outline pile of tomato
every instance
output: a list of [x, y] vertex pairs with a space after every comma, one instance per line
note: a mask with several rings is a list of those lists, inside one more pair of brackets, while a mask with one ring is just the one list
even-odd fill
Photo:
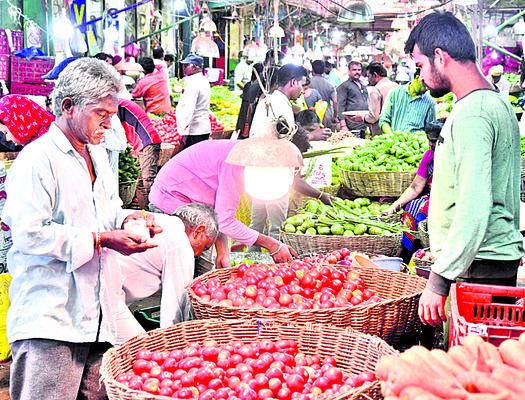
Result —
[[326, 265], [322, 265], [311, 262], [295, 260], [289, 264], [278, 265], [258, 264], [240, 264], [237, 270], [224, 284], [217, 278], [212, 278], [207, 281], [198, 280], [191, 286], [195, 294], [205, 301], [224, 306], [247, 307], [263, 307], [269, 309], [287, 308], [292, 309], [327, 309], [337, 307], [343, 307], [374, 304], [383, 300], [372, 290], [366, 288], [358, 272], [354, 270], [348, 271]]
[[[154, 118], [150, 118], [152, 123], [158, 132], [162, 140], [162, 142], [176, 145], [180, 142], [181, 136], [179, 133], [177, 128], [176, 111], [172, 110], [171, 112], [165, 115], [162, 119]], [[224, 129], [224, 128], [221, 124], [217, 122], [216, 117], [209, 113], [209, 117], [211, 125], [211, 132], [220, 131]]]
[[183, 399], [214, 400], [263, 400], [276, 398], [282, 400], [308, 400], [316, 398], [320, 395], [333, 395], [350, 392], [364, 383], [375, 381], [377, 377], [371, 372], [364, 372], [355, 376], [350, 376], [337, 367], [335, 357], [327, 357], [322, 360], [317, 356], [309, 356], [299, 351], [295, 340], [283, 340], [274, 341], [266, 340], [250, 343], [235, 341], [228, 344], [219, 344], [214, 340], [206, 340], [202, 344], [192, 343], [182, 350], [152, 352], [146, 349], [138, 350], [131, 370], [117, 377], [117, 381], [132, 389], [145, 391], [151, 394]]

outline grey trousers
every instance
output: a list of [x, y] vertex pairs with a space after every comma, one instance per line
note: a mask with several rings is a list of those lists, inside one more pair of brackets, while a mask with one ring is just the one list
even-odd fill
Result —
[[141, 209], [147, 209], [149, 202], [149, 198], [148, 198], [151, 187], [157, 174], [160, 149], [160, 143], [152, 144], [145, 147], [138, 153], [138, 158], [141, 171], [138, 180], [136, 195]]
[[275, 201], [269, 202], [254, 199], [252, 200], [251, 219], [250, 228], [255, 230], [260, 233], [266, 234], [274, 239], [279, 240], [280, 232], [280, 228], [286, 217], [288, 209], [289, 194]]
[[73, 343], [44, 339], [30, 339], [17, 341], [10, 345], [13, 359], [10, 372], [10, 395], [12, 400], [103, 400], [108, 398], [103, 383], [99, 387], [100, 369], [103, 354], [112, 346], [108, 343]]

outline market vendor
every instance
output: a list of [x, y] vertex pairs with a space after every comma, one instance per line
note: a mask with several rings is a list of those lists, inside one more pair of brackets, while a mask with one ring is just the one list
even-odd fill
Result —
[[497, 65], [490, 67], [487, 79], [494, 85], [494, 87], [508, 97], [510, 93], [510, 84], [508, 80], [503, 73], [504, 70], [502, 65]]
[[434, 101], [427, 92], [427, 88], [421, 83], [419, 79], [414, 79], [412, 82], [392, 88], [389, 93], [381, 110], [379, 121], [379, 126], [384, 133], [390, 133], [393, 131], [408, 131], [412, 132], [421, 130], [430, 122], [436, 120], [436, 114]]
[[446, 321], [445, 304], [452, 283], [459, 278], [471, 283], [494, 285], [516, 286], [518, 268], [524, 253], [522, 236], [519, 230], [520, 202], [520, 137], [518, 123], [509, 101], [490, 84], [481, 73], [476, 62], [476, 47], [466, 26], [450, 12], [435, 12], [425, 16], [412, 31], [405, 45], [405, 52], [412, 55], [421, 71], [422, 82], [428, 86], [434, 99], [452, 91], [458, 100], [444, 125], [435, 150], [435, 168], [429, 212], [429, 231], [431, 251], [438, 258], [432, 267], [429, 279], [419, 301], [419, 316], [424, 324], [439, 325]]
[[[117, 254], [117, 261], [122, 271], [122, 285], [124, 300], [127, 305], [151, 296], [162, 288], [162, 293], [160, 303], [160, 327], [164, 328], [189, 319], [191, 308], [186, 288], [193, 278], [195, 263], [195, 259], [214, 244], [219, 234], [217, 215], [211, 207], [198, 203], [193, 203], [179, 207], [173, 216], [162, 214], [155, 214], [155, 221], [163, 227], [163, 232], [155, 236], [154, 240], [159, 246], [146, 252], [133, 254], [129, 256]], [[121, 343], [139, 334], [144, 332], [127, 307], [122, 307], [118, 319], [118, 338], [117, 343]]]
[[176, 109], [176, 115], [178, 130], [182, 137], [185, 149], [196, 143], [209, 139], [211, 132], [211, 123], [209, 118], [211, 95], [211, 91], [210, 84], [204, 76], [202, 72], [203, 66], [203, 58], [195, 54], [189, 54], [182, 62], [185, 77], [184, 80], [184, 91], [180, 98], [179, 102]]
[[[7, 316], [7, 335], [13, 357], [10, 382], [11, 399], [44, 399], [105, 398], [105, 390], [99, 384], [102, 354], [116, 342], [116, 308], [119, 301], [119, 268], [115, 266], [115, 253], [132, 254], [157, 246], [144, 237], [121, 229], [125, 222], [135, 219], [145, 220], [141, 213], [124, 210], [111, 174], [105, 150], [98, 146], [106, 129], [110, 128], [110, 117], [117, 112], [117, 94], [122, 86], [120, 78], [114, 68], [100, 60], [85, 57], [67, 66], [58, 79], [54, 89], [54, 107], [56, 120], [47, 133], [24, 148], [11, 168], [6, 181], [7, 198], [0, 218], [11, 227], [13, 244], [7, 256], [7, 266], [12, 279], [9, 291], [11, 303]], [[151, 233], [160, 233], [161, 228], [155, 224], [153, 215], [148, 214], [146, 223]]]
[[[444, 123], [444, 119], [430, 122], [425, 128], [425, 132], [429, 141], [430, 149], [426, 151], [419, 165], [415, 178], [411, 184], [396, 201], [393, 202], [389, 209], [382, 212], [382, 215], [391, 215], [406, 206], [402, 221], [404, 226], [416, 232], [419, 223], [427, 219], [428, 213], [428, 206], [434, 168], [434, 152], [438, 138]], [[413, 246], [415, 238], [413, 234], [404, 233], [402, 243], [407, 250], [413, 250]]]
[[5, 96], [0, 99], [0, 131], [4, 133], [7, 140], [15, 144], [24, 146], [48, 131], [55, 117], [30, 99], [21, 95], [15, 94]]

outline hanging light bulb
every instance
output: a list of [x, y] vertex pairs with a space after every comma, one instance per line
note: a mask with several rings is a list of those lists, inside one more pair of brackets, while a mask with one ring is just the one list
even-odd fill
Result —
[[408, 22], [406, 19], [399, 18], [395, 18], [392, 22], [391, 27], [391, 29], [396, 30], [407, 30], [409, 29]]
[[285, 36], [284, 30], [281, 28], [279, 24], [275, 25], [273, 25], [269, 30], [269, 36], [272, 37], [281, 38]]
[[191, 48], [191, 52], [199, 55], [204, 57], [219, 58], [220, 56], [219, 50], [217, 44], [210, 38], [205, 35], [204, 31], [201, 31], [198, 37], [193, 40]]
[[520, 19], [513, 27], [513, 31], [515, 35], [525, 35], [525, 23], [523, 19]]
[[338, 22], [362, 23], [373, 22], [374, 18], [373, 12], [369, 4], [362, 0], [351, 0], [346, 2], [341, 9], [337, 18]]
[[267, 201], [279, 199], [289, 192], [293, 181], [295, 169], [303, 166], [302, 157], [297, 147], [288, 140], [277, 138], [276, 123], [268, 122], [261, 126], [257, 136], [241, 141], [232, 148], [226, 160], [227, 163], [245, 167], [244, 174], [246, 192], [254, 198]]

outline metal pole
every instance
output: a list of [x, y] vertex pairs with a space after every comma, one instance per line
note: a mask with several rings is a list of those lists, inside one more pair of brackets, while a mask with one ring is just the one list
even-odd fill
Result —
[[512, 17], [511, 18], [495, 28], [495, 31], [488, 34], [483, 35], [483, 37], [484, 39], [496, 34], [499, 31], [511, 23], [519, 19], [521, 16], [525, 15], [525, 10], [522, 10], [522, 11]]
[[484, 16], [483, 14], [484, 0], [478, 0], [478, 32], [478, 44], [479, 42], [478, 49], [478, 60], [480, 67], [483, 57], [483, 20]]
[[121, 45], [121, 47], [125, 47], [126, 46], [150, 37], [155, 35], [159, 33], [170, 29], [179, 25], [180, 24], [191, 20], [194, 17], [188, 17], [166, 27], [149, 34], [130, 42]]
[[[278, 18], [279, 0], [274, 0], [274, 26], [277, 27], [278, 25]], [[277, 46], [278, 44], [277, 35], [276, 33], [273, 39], [274, 39], [274, 61], [277, 66], [278, 63], [278, 51]]]
[[492, 48], [499, 52], [508, 56], [515, 59], [520, 62], [524, 60], [523, 59], [516, 55], [504, 49], [497, 45], [491, 43], [485, 40], [483, 40], [483, 43], [484, 45]]

